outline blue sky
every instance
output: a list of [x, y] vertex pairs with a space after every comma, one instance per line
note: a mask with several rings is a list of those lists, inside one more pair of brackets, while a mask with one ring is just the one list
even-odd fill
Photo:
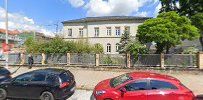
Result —
[[[11, 24], [9, 26], [10, 29], [31, 29], [41, 31], [36, 28], [40, 28], [47, 32], [53, 32], [55, 31], [55, 27], [53, 24], [66, 20], [74, 19], [92, 16], [110, 16], [114, 15], [114, 16], [118, 15], [133, 16], [145, 16], [152, 17], [156, 16], [158, 7], [160, 6], [159, 0], [8, 0], [9, 2], [8, 6], [9, 6], [8, 10], [10, 15], [9, 18]], [[0, 0], [0, 12], [3, 12], [4, 8], [4, 0]], [[3, 21], [3, 15], [0, 15], [0, 28], [4, 28]], [[45, 26], [47, 25], [53, 25], [51, 26]], [[26, 25], [21, 25], [24, 24]]]

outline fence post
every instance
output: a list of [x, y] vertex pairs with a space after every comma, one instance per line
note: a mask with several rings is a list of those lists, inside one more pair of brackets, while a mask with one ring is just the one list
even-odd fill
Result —
[[70, 63], [70, 53], [67, 53], [67, 64], [69, 67]]
[[125, 64], [127, 64], [127, 68], [130, 68], [131, 66], [131, 58], [130, 60], [131, 56], [130, 58], [130, 53], [127, 53], [126, 55], [127, 59], [127, 63]]
[[42, 53], [42, 62], [41, 60], [42, 65], [45, 65], [46, 56], [45, 53]]
[[25, 54], [23, 53], [20, 54], [20, 58], [21, 60], [20, 65], [24, 65], [25, 63]]
[[198, 67], [201, 71], [203, 68], [203, 52], [198, 52], [197, 55], [197, 61], [198, 59], [197, 64]]
[[100, 59], [99, 58], [100, 54], [96, 54], [96, 55], [95, 59], [96, 58], [95, 60], [96, 64], [95, 64], [98, 68]]
[[162, 52], [160, 55], [160, 67], [163, 69], [165, 69], [164, 62], [164, 54]]

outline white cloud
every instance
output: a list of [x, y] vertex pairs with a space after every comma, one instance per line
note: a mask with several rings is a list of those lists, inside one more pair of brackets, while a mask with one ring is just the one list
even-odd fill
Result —
[[[8, 13], [9, 19], [8, 25], [10, 30], [17, 29], [21, 31], [25, 30], [28, 31], [35, 31], [43, 33], [48, 36], [54, 36], [53, 32], [52, 32], [48, 30], [47, 30], [41, 26], [35, 24], [34, 20], [33, 19], [28, 17], [21, 14], [15, 13]], [[5, 21], [4, 23], [5, 17], [5, 9], [1, 7], [0, 8], [0, 28], [6, 29], [5, 28]]]
[[76, 7], [80, 7], [84, 5], [86, 3], [82, 0], [68, 0], [72, 6], [78, 8]]
[[139, 12], [134, 15], [136, 16], [143, 17], [147, 17], [148, 13], [149, 12], [143, 11], [145, 12]]
[[156, 8], [155, 7], [154, 17], [158, 16], [160, 10], [162, 6], [160, 2]]
[[178, 8], [180, 8], [180, 6], [179, 2], [176, 2], [177, 9]]
[[147, 3], [155, 4], [155, 3], [160, 1], [158, 0], [90, 0], [84, 7], [87, 11], [87, 16], [106, 16], [119, 15], [123, 16], [121, 15], [132, 15], [134, 13], [139, 13], [137, 14], [141, 13], [141, 15], [147, 15], [146, 13], [140, 12], [139, 11], [140, 8], [144, 6], [147, 6]]

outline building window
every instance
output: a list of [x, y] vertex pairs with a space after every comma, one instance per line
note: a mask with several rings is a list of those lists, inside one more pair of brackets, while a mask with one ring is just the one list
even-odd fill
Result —
[[68, 36], [72, 36], [72, 29], [68, 29]]
[[125, 29], [126, 32], [130, 33], [130, 26], [126, 26]]
[[111, 27], [107, 27], [107, 36], [111, 36]]
[[116, 36], [120, 36], [120, 27], [116, 27]]
[[99, 27], [95, 28], [95, 37], [98, 37], [99, 35], [99, 28], [97, 28]]
[[111, 51], [111, 44], [109, 42], [107, 45], [107, 52], [110, 53]]
[[79, 36], [82, 37], [84, 36], [83, 32], [83, 28], [80, 28], [79, 31]]
[[120, 51], [119, 50], [119, 43], [117, 43], [116, 46], [116, 52]]

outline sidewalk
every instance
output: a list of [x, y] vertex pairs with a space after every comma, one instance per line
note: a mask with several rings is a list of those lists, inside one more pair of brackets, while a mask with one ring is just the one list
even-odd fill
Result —
[[[97, 83], [105, 79], [111, 78], [122, 74], [125, 73], [133, 71], [137, 71], [135, 70], [129, 70], [129, 71], [124, 70], [114, 71], [116, 70], [108, 71], [98, 71], [82, 68], [74, 68], [70, 67], [72, 68], [65, 68], [71, 71], [74, 74], [77, 85], [77, 88], [80, 89], [92, 90]], [[166, 71], [168, 72], [162, 71], [158, 73], [167, 74], [177, 78], [186, 86], [190, 89], [197, 95], [203, 94], [203, 72], [172, 72]], [[33, 70], [40, 69], [40, 67], [29, 69], [25, 67], [21, 67], [14, 75], [13, 73], [13, 77], [22, 73], [24, 73]], [[11, 72], [15, 71], [18, 67], [14, 67], [9, 69]]]

